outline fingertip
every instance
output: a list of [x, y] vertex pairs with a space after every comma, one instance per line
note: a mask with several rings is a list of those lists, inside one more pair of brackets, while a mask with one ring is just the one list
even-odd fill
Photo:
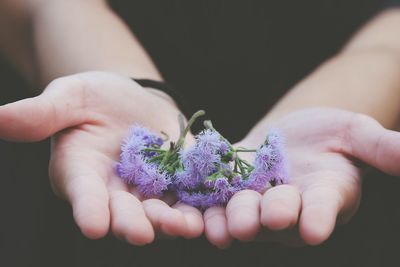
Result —
[[128, 215], [127, 218], [121, 218], [120, 219], [121, 215], [114, 215], [112, 222], [112, 231], [114, 235], [123, 240], [124, 240], [133, 245], [141, 246], [152, 243], [155, 239], [155, 235], [154, 230], [151, 224], [146, 217], [140, 217], [140, 214], [136, 214], [137, 216], [132, 218], [132, 216]]
[[174, 208], [181, 211], [185, 219], [187, 227], [187, 231], [186, 232], [183, 236], [188, 239], [193, 238], [199, 237], [203, 232], [204, 230], [204, 224], [202, 214], [199, 210], [194, 207], [181, 203], [177, 203], [172, 207]]
[[260, 229], [260, 225], [259, 221], [254, 218], [249, 218], [253, 215], [245, 212], [241, 212], [241, 214], [237, 213], [237, 214], [231, 216], [232, 220], [236, 221], [233, 223], [229, 223], [228, 226], [229, 232], [232, 236], [233, 237], [241, 241], [245, 242], [253, 240], [259, 231]]
[[73, 216], [76, 223], [84, 235], [91, 239], [98, 239], [105, 236], [108, 232], [110, 225], [110, 219], [109, 196], [107, 189], [101, 176], [95, 170], [91, 169], [85, 164], [83, 160], [79, 161], [74, 153], [68, 152], [59, 157], [60, 155], [53, 156], [59, 158], [51, 160], [50, 176], [52, 180], [52, 186], [59, 195], [67, 200], [72, 205]]
[[163, 233], [167, 235], [172, 237], [179, 236], [184, 236], [187, 230], [187, 226], [186, 221], [181, 211], [174, 209], [167, 205], [164, 201], [157, 199], [147, 199], [142, 202], [147, 217], [157, 232], [161, 231]]
[[203, 233], [204, 229], [204, 224], [201, 218], [200, 216], [200, 219], [197, 215], [191, 214], [185, 214], [185, 219], [188, 226], [186, 234], [183, 236], [188, 239], [199, 237]]
[[207, 229], [206, 227], [206, 236], [210, 243], [216, 247], [220, 249], [225, 249], [229, 248], [231, 244], [233, 239], [226, 230], [226, 232], [219, 232], [214, 229]]
[[102, 225], [98, 225], [93, 224], [89, 225], [79, 226], [81, 231], [84, 236], [90, 239], [95, 240], [103, 238], [108, 232], [108, 226], [107, 228]]
[[95, 240], [102, 238], [108, 233], [108, 227], [103, 227], [105, 226], [100, 224], [80, 225], [78, 224], [83, 235], [90, 239]]
[[181, 211], [175, 209], [169, 208], [161, 214], [160, 221], [160, 227], [162, 231], [166, 234], [170, 236], [183, 236], [186, 234], [187, 230], [187, 223], [184, 216]]
[[249, 241], [255, 238], [261, 227], [260, 222], [260, 203], [261, 195], [255, 191], [249, 190], [244, 190], [234, 195], [228, 204], [226, 210], [227, 210], [228, 228], [230, 235], [235, 238], [241, 241]]
[[232, 237], [230, 235], [228, 231], [227, 222], [225, 212], [225, 208], [216, 206], [210, 208], [206, 210], [204, 214], [205, 232], [206, 237], [210, 243], [221, 249], [225, 249], [229, 247], [232, 241]]
[[153, 242], [155, 238], [155, 234], [154, 230], [152, 226], [148, 220], [142, 220], [142, 222], [138, 221], [133, 222], [131, 227], [136, 231], [127, 231], [128, 234], [124, 235], [127, 242], [134, 245], [141, 246], [149, 244]]
[[111, 226], [114, 235], [134, 245], [145, 245], [150, 243], [154, 240], [155, 236], [154, 230], [149, 220], [146, 215], [141, 202], [133, 195], [126, 191], [118, 189], [110, 191]]
[[92, 203], [88, 202], [84, 203], [81, 202], [76, 204], [73, 208], [73, 215], [76, 223], [80, 229], [83, 235], [84, 235], [90, 239], [98, 239], [104, 237], [108, 232], [110, 220], [110, 216], [108, 207], [100, 203]]
[[343, 208], [346, 202], [343, 193], [333, 185], [314, 187], [302, 193], [302, 208], [299, 227], [300, 235], [305, 242], [310, 245], [317, 245], [322, 243], [327, 240], [332, 233], [336, 225], [337, 218], [339, 213]]
[[282, 230], [293, 227], [297, 223], [300, 211], [301, 205], [301, 199], [300, 194], [296, 188], [292, 186], [288, 185], [282, 185], [271, 189], [265, 193], [262, 200], [261, 211], [261, 224], [271, 230], [277, 231]]
[[335, 227], [336, 223], [336, 215], [329, 211], [322, 208], [314, 209], [309, 208], [304, 210], [301, 216], [300, 223], [300, 235], [306, 244], [315, 246], [320, 244], [327, 240], [332, 233]]
[[262, 212], [261, 223], [264, 227], [266, 227], [271, 230], [276, 231], [287, 229], [292, 227], [297, 224], [298, 212], [291, 209], [284, 205], [279, 204], [275, 204], [275, 206], [268, 209], [268, 212]]

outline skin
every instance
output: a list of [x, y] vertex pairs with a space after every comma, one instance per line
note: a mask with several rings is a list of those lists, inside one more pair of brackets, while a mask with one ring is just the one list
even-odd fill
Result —
[[[290, 183], [267, 191], [263, 194], [248, 190], [236, 194], [226, 207], [213, 207], [201, 214], [198, 210], [169, 200], [142, 200], [133, 187], [127, 187], [114, 175], [112, 165], [118, 158], [120, 144], [130, 125], [139, 123], [156, 131], [164, 130], [173, 140], [178, 134], [177, 115], [179, 111], [171, 99], [163, 93], [142, 88], [126, 77], [162, 79], [142, 47], [121, 21], [114, 15], [103, 1], [30, 1], [3, 1], [1, 10], [16, 10], [15, 14], [25, 14], [34, 29], [27, 38], [23, 22], [17, 35], [4, 34], [6, 40], [0, 48], [28, 79], [43, 85], [53, 80], [39, 96], [0, 106], [0, 138], [9, 140], [36, 141], [52, 136], [53, 141], [49, 172], [54, 191], [72, 205], [75, 221], [88, 238], [100, 238], [110, 230], [118, 237], [134, 244], [140, 245], [152, 242], [157, 233], [171, 236], [196, 237], [204, 233], [212, 244], [222, 248], [227, 247], [234, 238], [244, 241], [258, 240], [279, 242], [290, 245], [319, 244], [328, 238], [337, 222], [347, 222], [357, 210], [361, 192], [361, 170], [357, 162], [361, 160], [388, 173], [398, 175], [399, 171], [396, 165], [398, 158], [399, 134], [381, 127], [395, 128], [398, 117], [400, 39], [396, 33], [400, 25], [399, 11], [385, 12], [371, 22], [336, 56], [325, 63], [288, 93], [250, 132], [238, 145], [255, 147], [262, 142], [269, 128], [273, 126], [279, 128], [286, 139], [287, 156], [289, 161]], [[19, 47], [11, 45], [20, 42], [21, 35], [34, 45]], [[62, 16], [67, 9], [70, 16]]]

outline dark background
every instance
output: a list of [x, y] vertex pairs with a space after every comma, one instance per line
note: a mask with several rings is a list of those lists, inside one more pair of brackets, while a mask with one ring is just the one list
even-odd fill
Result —
[[[324, 60], [336, 53], [356, 29], [382, 8], [377, 1], [291, 1], [290, 5], [281, 1], [130, 1], [111, 1], [114, 8], [135, 31], [168, 81], [181, 93], [191, 106], [206, 109], [213, 122], [231, 141], [239, 140], [248, 130], [287, 90]], [[330, 239], [320, 247], [286, 248], [278, 245], [257, 243], [234, 243], [229, 250], [218, 250], [202, 239], [194, 240], [161, 240], [147, 247], [134, 247], [110, 237], [97, 241], [90, 241], [83, 237], [73, 222], [69, 205], [53, 196], [48, 182], [47, 169], [49, 154], [49, 141], [33, 144], [25, 144], [0, 141], [0, 266], [158, 266], [163, 264], [169, 266], [375, 266], [399, 265], [397, 257], [400, 220], [398, 189], [400, 185], [399, 179], [373, 171], [364, 179], [363, 198], [359, 211], [349, 224], [338, 227]], [[27, 86], [18, 74], [6, 62], [0, 61], [1, 105], [29, 96]]]

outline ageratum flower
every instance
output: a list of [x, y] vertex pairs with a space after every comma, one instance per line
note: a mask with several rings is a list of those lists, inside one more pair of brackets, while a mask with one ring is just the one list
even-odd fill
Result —
[[163, 143], [163, 140], [145, 128], [139, 126], [135, 126], [130, 129], [128, 137], [124, 141], [121, 147], [120, 161], [116, 167], [117, 173], [126, 183], [137, 186], [138, 190], [146, 197], [158, 197], [162, 196], [162, 192], [166, 190], [171, 182], [170, 176], [162, 170], [154, 163], [150, 163], [150, 161], [158, 152], [145, 150], [148, 148], [160, 148]]
[[180, 158], [183, 165], [183, 169], [177, 173], [175, 183], [177, 188], [188, 190], [189, 189], [193, 189], [205, 182], [206, 177], [217, 171], [219, 167], [223, 164], [221, 161], [221, 156], [225, 155], [229, 150], [229, 146], [221, 137], [217, 132], [208, 129], [203, 131], [198, 135], [196, 137], [196, 142], [194, 146], [180, 152]]
[[[145, 148], [160, 148], [163, 144], [163, 140], [147, 129], [143, 127], [137, 125], [131, 128], [127, 138], [123, 144], [122, 147], [122, 152], [125, 149], [129, 148], [132, 143], [139, 142], [143, 145], [142, 149]], [[146, 157], [150, 157], [155, 155], [157, 153], [153, 152], [143, 152]]]
[[256, 157], [254, 163], [254, 169], [251, 173], [248, 180], [245, 182], [245, 186], [250, 189], [262, 192], [266, 190], [268, 186], [274, 186], [279, 184], [283, 184], [288, 182], [288, 178], [286, 162], [284, 157], [284, 153], [282, 143], [282, 137], [276, 130], [272, 130], [268, 136], [264, 144], [258, 149], [256, 153]]
[[[261, 192], [265, 191], [268, 187], [287, 182], [287, 170], [283, 150], [282, 139], [277, 131], [272, 131], [258, 150], [242, 148], [235, 148], [223, 137], [217, 132], [209, 120], [204, 123], [206, 129], [196, 136], [196, 144], [183, 151], [185, 137], [196, 118], [204, 114], [203, 110], [195, 113], [185, 126], [181, 123], [181, 134], [178, 140], [170, 143], [169, 149], [165, 150], [161, 148], [163, 140], [145, 128], [138, 126], [133, 127], [122, 144], [120, 159], [116, 169], [118, 174], [126, 183], [136, 186], [141, 194], [146, 197], [160, 197], [169, 190], [175, 193], [179, 201], [203, 209], [219, 205], [225, 205], [236, 192], [245, 189], [251, 189]], [[256, 156], [253, 165], [241, 158], [239, 153], [256, 152]], [[185, 120], [180, 120], [183, 124]]]
[[136, 179], [136, 182], [138, 190], [142, 195], [148, 198], [156, 197], [160, 197], [164, 194], [162, 193], [167, 190], [169, 185], [171, 182], [171, 178], [167, 172], [160, 170], [159, 165], [152, 163], [147, 163], [143, 165], [142, 164], [141, 173]]
[[185, 203], [192, 206], [197, 207], [203, 210], [213, 206], [218, 206], [225, 205], [234, 194], [241, 189], [236, 188], [230, 184], [227, 178], [219, 178], [213, 182], [213, 186], [204, 191], [197, 191], [192, 192], [181, 190], [177, 191], [177, 195], [181, 202]]

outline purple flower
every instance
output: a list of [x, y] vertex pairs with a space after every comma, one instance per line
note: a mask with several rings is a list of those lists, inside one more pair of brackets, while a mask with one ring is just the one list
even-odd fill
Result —
[[164, 191], [168, 189], [168, 185], [171, 183], [171, 179], [169, 175], [165, 172], [159, 170], [158, 165], [154, 164], [147, 164], [142, 165], [142, 171], [140, 175], [136, 179], [137, 188], [142, 195], [148, 198], [153, 197], [161, 197]]
[[223, 203], [227, 203], [228, 201], [233, 195], [236, 191], [236, 189], [231, 185], [226, 177], [224, 177], [216, 179], [214, 187], [214, 191], [218, 193], [219, 197]]
[[213, 150], [206, 147], [208, 146], [202, 147], [197, 143], [196, 145], [188, 149], [181, 152], [181, 160], [183, 164], [185, 170], [188, 170], [191, 174], [196, 173], [203, 177], [207, 176], [216, 171], [217, 167], [221, 162], [221, 156]]
[[142, 153], [144, 156], [149, 158], [155, 156], [157, 153], [153, 151], [144, 151], [145, 148], [159, 148], [163, 145], [163, 140], [159, 137], [145, 128], [140, 126], [133, 126], [129, 131], [128, 137], [124, 141], [121, 147], [122, 154], [127, 153], [129, 154]]
[[247, 182], [242, 179], [242, 176], [238, 175], [237, 175], [231, 179], [230, 184], [238, 191], [245, 189], [245, 182]]
[[166, 190], [171, 181], [170, 177], [163, 171], [159, 170], [159, 166], [148, 162], [149, 159], [156, 155], [156, 152], [149, 152], [144, 150], [147, 148], [159, 148], [163, 143], [162, 139], [141, 126], [135, 126], [130, 129], [128, 137], [124, 141], [121, 147], [120, 161], [116, 166], [117, 173], [126, 183], [138, 186], [138, 190], [146, 197], [160, 197], [165, 189]]
[[201, 182], [203, 180], [203, 176], [200, 175], [197, 171], [192, 169], [186, 168], [185, 170], [179, 171], [175, 174], [173, 187], [178, 190], [182, 190], [193, 189], [197, 187]]
[[187, 204], [194, 207], [197, 207], [203, 210], [207, 209], [209, 207], [213, 206], [220, 205], [219, 200], [217, 196], [217, 193], [213, 192], [195, 192], [181, 191], [177, 191], [177, 195], [179, 200], [183, 203]]
[[190, 192], [183, 190], [177, 191], [178, 199], [182, 202], [192, 206], [200, 208], [204, 210], [212, 206], [225, 205], [236, 192], [240, 191], [241, 188], [235, 187], [231, 185], [226, 177], [221, 177], [214, 180], [205, 182], [206, 186], [204, 191]]
[[158, 146], [158, 147], [162, 146], [163, 142], [163, 140], [147, 129], [138, 125], [133, 127], [130, 130], [129, 137], [127, 138], [141, 139], [146, 147]]
[[136, 154], [132, 153], [122, 153], [121, 155], [120, 162], [117, 164], [116, 169], [118, 176], [122, 178], [126, 183], [131, 184], [136, 184], [136, 178], [142, 175], [143, 170], [143, 166], [146, 164], [144, 158], [141, 154], [137, 153]]
[[[117, 173], [126, 183], [137, 186], [138, 191], [145, 197], [161, 197], [166, 190], [174, 190], [178, 200], [189, 205], [205, 209], [212, 206], [225, 205], [236, 192], [247, 188], [262, 192], [270, 186], [287, 182], [287, 174], [281, 136], [274, 130], [269, 134], [266, 141], [257, 151], [253, 166], [242, 160], [237, 156], [231, 146], [218, 132], [208, 129], [196, 136], [196, 144], [182, 152], [172, 146], [168, 152], [159, 148], [163, 145], [163, 140], [145, 128], [137, 126], [130, 129], [129, 135], [124, 141], [121, 148], [120, 162], [116, 166]], [[234, 169], [233, 163], [240, 169]]]
[[225, 155], [229, 150], [229, 145], [223, 140], [218, 132], [208, 129], [201, 131], [201, 133], [196, 137], [197, 139], [197, 144], [199, 148], [204, 150], [205, 151], [212, 151], [221, 155]]
[[204, 130], [197, 136], [195, 145], [185, 150], [180, 152], [180, 156], [183, 166], [183, 170], [177, 173], [175, 181], [177, 188], [186, 189], [194, 189], [203, 183], [208, 176], [217, 171], [221, 164], [221, 155], [225, 155], [229, 150], [229, 146], [221, 137], [217, 132], [210, 130]]
[[255, 169], [251, 173], [248, 179], [245, 183], [246, 187], [260, 192], [264, 191], [268, 186], [287, 183], [288, 179], [287, 168], [282, 145], [282, 138], [277, 131], [272, 131], [268, 136], [266, 142], [257, 150], [255, 159], [254, 164]]

